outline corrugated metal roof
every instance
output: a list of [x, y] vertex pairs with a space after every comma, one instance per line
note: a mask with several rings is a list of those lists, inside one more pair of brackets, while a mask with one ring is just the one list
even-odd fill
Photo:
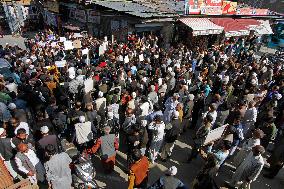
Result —
[[98, 5], [115, 10], [121, 12], [122, 12], [135, 16], [144, 18], [159, 17], [174, 17], [178, 15], [174, 13], [169, 11], [163, 11], [157, 10], [155, 6], [150, 7], [136, 2], [128, 1], [97, 1], [95, 0], [91, 3]]

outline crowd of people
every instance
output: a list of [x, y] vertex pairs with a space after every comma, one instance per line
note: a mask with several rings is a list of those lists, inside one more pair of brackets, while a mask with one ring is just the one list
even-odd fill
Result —
[[[22, 178], [28, 178], [32, 184], [47, 185], [54, 189], [71, 188], [73, 171], [68, 167], [73, 161], [65, 149], [66, 143], [73, 145], [81, 156], [100, 157], [106, 175], [114, 171], [117, 151], [124, 149], [127, 156], [126, 172], [129, 176], [129, 188], [173, 189], [190, 187], [176, 177], [177, 167], [169, 167], [165, 174], [154, 184], [148, 182], [150, 167], [158, 161], [164, 162], [170, 160], [177, 139], [187, 132], [194, 133], [192, 150], [182, 152], [188, 154], [188, 163], [192, 163], [200, 153], [206, 161], [192, 184], [192, 188], [215, 188], [214, 179], [225, 162], [232, 162], [236, 168], [231, 179], [227, 184], [231, 187], [247, 187], [258, 178], [264, 166], [263, 154], [269, 149], [273, 151], [268, 161], [270, 165], [265, 176], [272, 179], [284, 165], [284, 145], [283, 134], [284, 124], [283, 105], [284, 79], [283, 62], [271, 62], [265, 57], [255, 59], [256, 37], [235, 38], [226, 39], [223, 44], [204, 49], [197, 47], [190, 49], [181, 44], [174, 47], [163, 48], [159, 37], [151, 35], [147, 36], [129, 35], [127, 42], [107, 41], [88, 36], [80, 36], [81, 49], [65, 50], [57, 35], [49, 31], [36, 33], [34, 38], [26, 40], [26, 51], [15, 45], [0, 46], [0, 57], [8, 61], [11, 65], [0, 77], [0, 104], [2, 125], [0, 129], [0, 156], [15, 182]], [[211, 130], [227, 125], [221, 138], [215, 142], [205, 143], [207, 137]], [[86, 92], [85, 81], [91, 77], [93, 82], [93, 90]], [[57, 67], [55, 62], [64, 60], [68, 63], [62, 67]], [[74, 34], [66, 32], [65, 39], [70, 40], [75, 38]], [[88, 48], [88, 54], [82, 53], [82, 49]], [[275, 143], [275, 148], [271, 149], [271, 142]], [[106, 46], [102, 54], [101, 45]], [[54, 36], [51, 40], [50, 35]]]

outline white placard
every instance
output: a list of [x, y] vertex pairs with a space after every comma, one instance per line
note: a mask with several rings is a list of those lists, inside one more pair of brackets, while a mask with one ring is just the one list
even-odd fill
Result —
[[73, 42], [71, 41], [65, 41], [64, 44], [64, 49], [67, 50], [71, 50], [75, 47], [73, 47]]
[[205, 140], [204, 145], [208, 144], [209, 143], [213, 142], [221, 138], [228, 125], [227, 123], [226, 125], [224, 125], [215, 129], [210, 131]]
[[84, 81], [84, 85], [85, 93], [87, 93], [91, 91], [92, 89], [93, 91], [93, 87], [94, 83], [93, 85], [93, 80], [94, 79], [90, 78]]
[[60, 42], [65, 42], [66, 40], [66, 38], [64, 37], [60, 37]]
[[124, 63], [129, 63], [129, 58], [127, 54], [124, 58]]
[[74, 33], [73, 37], [76, 38], [82, 38], [83, 36], [79, 33]]
[[55, 47], [57, 44], [57, 42], [52, 42], [51, 45], [51, 47]]
[[55, 63], [56, 67], [61, 68], [61, 67], [65, 67], [66, 65], [66, 60], [61, 60], [63, 61], [55, 61]]
[[88, 55], [89, 51], [89, 49], [87, 48], [82, 50], [82, 55], [86, 55], [84, 54]]
[[102, 45], [100, 45], [99, 50], [99, 56], [103, 55], [105, 51], [104, 48], [104, 46]]
[[144, 61], [144, 57], [143, 54], [140, 54], [139, 57], [139, 61], [142, 62]]

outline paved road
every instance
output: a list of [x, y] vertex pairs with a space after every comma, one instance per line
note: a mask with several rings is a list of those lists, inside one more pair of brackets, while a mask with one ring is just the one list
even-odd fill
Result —
[[[189, 165], [186, 161], [189, 152], [190, 152], [192, 140], [189, 140], [192, 136], [193, 131], [189, 131], [184, 135], [180, 136], [180, 139], [176, 143], [173, 152], [172, 158], [168, 162], [162, 163], [159, 160], [157, 164], [151, 166], [150, 172], [149, 183], [150, 184], [154, 183], [164, 172], [167, 168], [174, 165], [178, 168], [178, 172], [177, 177], [181, 179], [187, 186], [191, 186], [193, 180], [202, 166], [204, 162], [201, 158], [194, 159]], [[127, 174], [122, 170], [126, 170], [126, 155], [120, 151], [117, 156], [117, 164], [115, 168], [115, 172], [109, 175], [102, 174], [102, 170], [101, 165], [97, 158], [95, 165], [98, 172], [96, 178], [100, 187], [110, 189], [127, 189]], [[272, 180], [267, 179], [262, 177], [262, 174], [252, 185], [251, 189], [283, 189], [284, 183], [284, 170], [283, 169], [279, 175], [276, 178]], [[230, 171], [230, 164], [225, 164], [225, 166], [221, 169], [216, 181], [222, 188], [225, 188], [223, 180], [228, 181], [232, 175], [232, 171]]]
[[8, 44], [13, 45], [17, 44], [20, 48], [25, 49], [26, 49], [24, 43], [25, 38], [21, 37], [22, 36], [18, 37], [14, 37], [11, 35], [6, 35], [2, 38], [0, 38], [0, 45], [5, 46], [6, 43], [10, 43]]

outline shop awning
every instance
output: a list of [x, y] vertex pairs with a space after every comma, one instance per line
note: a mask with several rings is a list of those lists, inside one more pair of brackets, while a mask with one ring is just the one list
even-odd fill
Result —
[[259, 26], [260, 24], [260, 22], [254, 19], [242, 19], [224, 18], [211, 18], [210, 20], [214, 23], [219, 26], [224, 27], [225, 35], [227, 37], [238, 36], [242, 36], [249, 35], [251, 29], [250, 28]]
[[254, 30], [257, 36], [258, 35], [268, 35], [273, 34], [273, 32], [268, 20], [259, 20], [260, 23], [262, 23], [258, 26], [251, 27], [251, 30]]
[[217, 25], [212, 22], [207, 18], [182, 18], [178, 20], [180, 21], [189, 27], [192, 28], [193, 32], [193, 36], [206, 35], [215, 34], [219, 34], [223, 32], [223, 27]]

